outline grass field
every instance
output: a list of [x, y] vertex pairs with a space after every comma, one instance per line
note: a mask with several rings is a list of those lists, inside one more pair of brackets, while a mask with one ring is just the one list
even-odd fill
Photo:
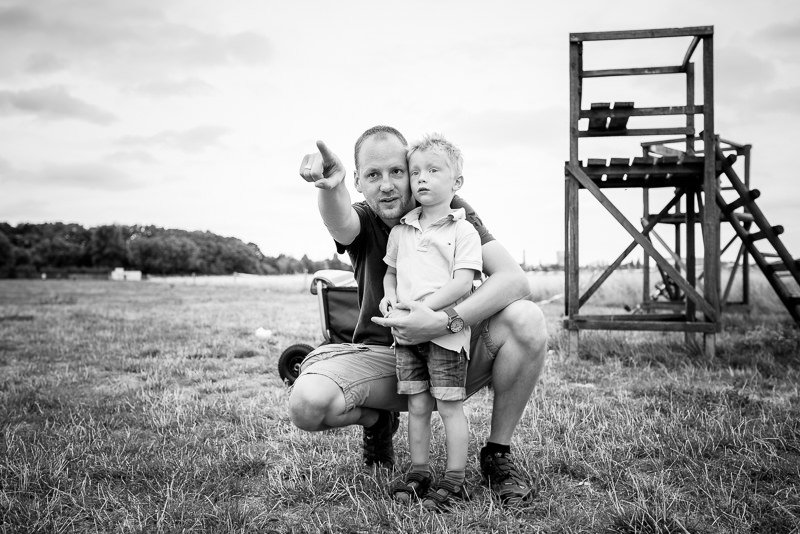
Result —
[[[560, 300], [544, 305], [550, 331], [547, 367], [511, 444], [521, 468], [538, 485], [539, 495], [526, 507], [509, 511], [497, 505], [481, 485], [476, 461], [468, 466], [467, 478], [474, 500], [448, 514], [434, 514], [390, 502], [385, 491], [393, 476], [360, 467], [360, 428], [307, 434], [292, 427], [286, 412], [286, 390], [275, 370], [280, 351], [294, 342], [319, 343], [317, 300], [308, 291], [306, 277], [275, 277], [267, 283], [201, 283], [190, 279], [140, 283], [0, 280], [0, 532], [456, 532], [775, 533], [800, 531], [800, 332], [760, 286], [756, 310], [749, 316], [727, 316], [713, 362], [683, 345], [683, 334], [583, 332], [579, 358], [564, 357], [565, 336], [558, 324], [564, 307]], [[466, 404], [471, 427], [470, 456], [475, 458], [487, 435], [492, 391], [484, 390]], [[535, 299], [544, 300], [558, 294], [560, 278], [530, 278]], [[616, 289], [599, 302], [618, 312], [637, 290]], [[444, 447], [439, 422], [435, 417], [434, 469], [441, 472]], [[395, 442], [401, 467], [408, 463], [404, 416]], [[259, 326], [273, 332], [269, 339], [253, 335]]]

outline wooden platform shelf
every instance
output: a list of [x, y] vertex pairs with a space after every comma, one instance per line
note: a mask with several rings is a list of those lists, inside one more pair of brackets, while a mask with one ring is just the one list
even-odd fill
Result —
[[593, 158], [588, 159], [581, 167], [588, 176], [601, 188], [634, 188], [684, 187], [690, 185], [696, 186], [702, 182], [704, 170], [704, 158], [696, 156], [667, 156], [659, 157], [611, 158], [609, 160]]

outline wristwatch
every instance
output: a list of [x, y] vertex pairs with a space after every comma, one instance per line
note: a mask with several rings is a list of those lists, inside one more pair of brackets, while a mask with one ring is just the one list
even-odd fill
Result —
[[449, 332], [453, 333], [457, 333], [463, 330], [465, 325], [463, 320], [454, 309], [451, 307], [444, 310], [448, 316], [448, 321], [447, 328]]

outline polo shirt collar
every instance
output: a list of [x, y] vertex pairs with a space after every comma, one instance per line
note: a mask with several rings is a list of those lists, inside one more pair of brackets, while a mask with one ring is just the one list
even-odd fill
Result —
[[[419, 219], [422, 213], [422, 207], [420, 206], [413, 209], [400, 219], [401, 223], [415, 226], [419, 226]], [[462, 208], [458, 208], [454, 209], [451, 209], [447, 215], [439, 220], [433, 223], [433, 225], [441, 224], [445, 219], [458, 220], [466, 218], [465, 210]]]

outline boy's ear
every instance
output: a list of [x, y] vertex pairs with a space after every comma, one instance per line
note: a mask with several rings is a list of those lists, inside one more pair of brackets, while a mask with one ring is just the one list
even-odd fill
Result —
[[461, 175], [457, 177], [456, 178], [453, 185], [453, 191], [456, 191], [460, 189], [463, 185], [464, 179], [462, 175]]
[[357, 170], [354, 170], [354, 186], [356, 190], [360, 193], [362, 193], [360, 185], [359, 174]]

